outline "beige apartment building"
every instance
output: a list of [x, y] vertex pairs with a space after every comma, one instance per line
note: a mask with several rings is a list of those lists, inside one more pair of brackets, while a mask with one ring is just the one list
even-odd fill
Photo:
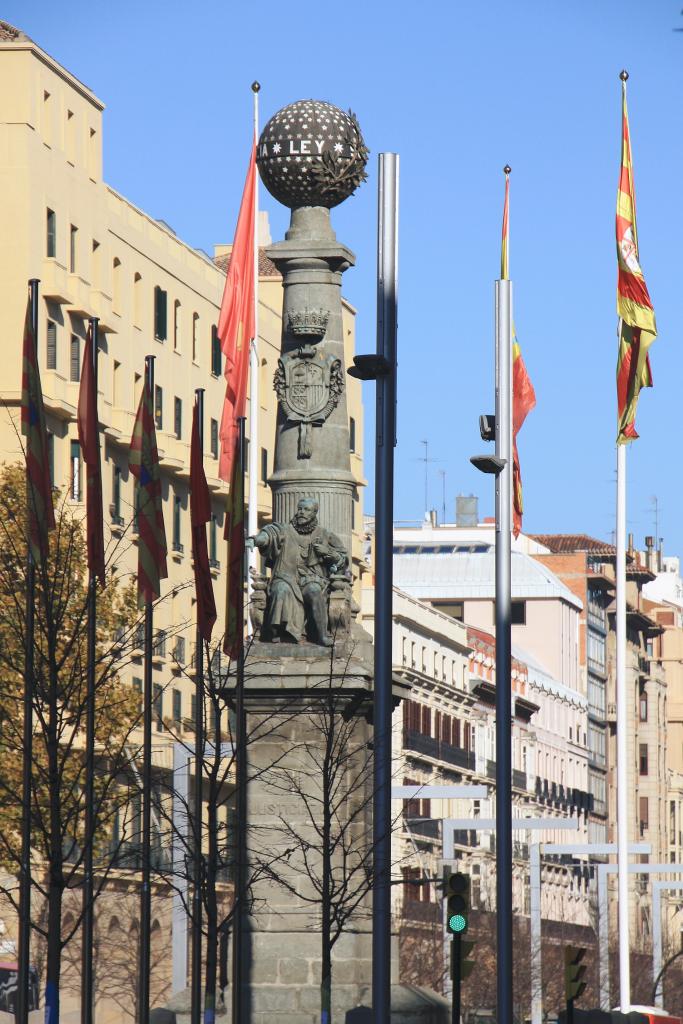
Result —
[[[193, 599], [189, 502], [189, 449], [194, 389], [205, 388], [204, 437], [205, 467], [213, 503], [208, 544], [218, 610], [217, 639], [222, 631], [225, 605], [225, 549], [222, 537], [228, 489], [217, 476], [220, 417], [226, 386], [216, 329], [230, 246], [217, 245], [214, 258], [182, 241], [168, 224], [139, 209], [104, 181], [102, 161], [104, 106], [93, 91], [19, 30], [0, 21], [0, 335], [4, 349], [0, 372], [0, 462], [22, 459], [18, 428], [21, 381], [21, 348], [29, 278], [40, 279], [38, 357], [45, 402], [54, 483], [77, 513], [85, 515], [84, 482], [75, 422], [82, 355], [88, 317], [99, 317], [99, 415], [102, 432], [102, 469], [107, 553], [121, 574], [137, 572], [134, 481], [128, 467], [129, 444], [143, 380], [145, 355], [155, 355], [154, 405], [161, 470], [169, 572], [155, 616], [154, 694], [155, 698], [154, 761], [158, 772], [171, 772], [176, 739], [192, 732], [193, 662], [196, 619]], [[259, 520], [271, 518], [271, 496], [267, 481], [272, 470], [277, 403], [271, 382], [280, 352], [282, 279], [261, 248], [259, 263], [259, 410], [248, 408], [247, 437], [254, 415], [258, 415]], [[353, 471], [358, 482], [352, 555], [357, 577], [361, 561], [363, 419], [360, 382], [347, 377]], [[216, 209], [216, 232], [225, 239], [235, 221], [240, 195]], [[354, 353], [355, 309], [344, 303], [347, 366]], [[134, 683], [142, 677], [142, 652], [121, 670]], [[260, 215], [260, 246], [270, 242], [266, 215]], [[248, 160], [248, 139], [234, 158]], [[169, 957], [157, 957], [165, 970]]]

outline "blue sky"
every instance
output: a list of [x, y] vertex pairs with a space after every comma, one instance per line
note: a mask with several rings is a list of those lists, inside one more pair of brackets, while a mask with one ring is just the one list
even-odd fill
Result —
[[[357, 253], [357, 267], [345, 274], [345, 293], [358, 309], [358, 350], [374, 350], [377, 153], [395, 150], [401, 157], [399, 395], [396, 519], [417, 520], [424, 514], [423, 438], [430, 444], [429, 503], [441, 509], [443, 471], [449, 519], [456, 493], [478, 493], [482, 515], [493, 514], [492, 486], [468, 462], [481, 448], [477, 415], [493, 408], [493, 283], [498, 272], [504, 163], [511, 163], [511, 263], [517, 331], [539, 402], [520, 436], [527, 530], [534, 532], [587, 532], [610, 540], [614, 526], [616, 336], [614, 210], [620, 151], [620, 68], [630, 70], [629, 97], [641, 261], [657, 315], [659, 336], [651, 352], [655, 390], [642, 392], [637, 423], [641, 437], [628, 456], [628, 527], [639, 541], [654, 530], [653, 496], [667, 553], [683, 555], [681, 225], [683, 33], [680, 0], [556, 0], [392, 2], [377, 0], [358, 5], [309, 2], [179, 2], [100, 3], [5, 0], [0, 16], [19, 26], [92, 88], [105, 103], [105, 176], [108, 182], [154, 216], [163, 218], [189, 243], [207, 249], [229, 239], [236, 219], [251, 128], [251, 81], [260, 79], [263, 121], [284, 104], [309, 96], [355, 110], [371, 151], [368, 182], [333, 215], [337, 236]], [[373, 394], [367, 389], [367, 508], [372, 509]], [[283, 237], [288, 213], [261, 189], [275, 238]]]

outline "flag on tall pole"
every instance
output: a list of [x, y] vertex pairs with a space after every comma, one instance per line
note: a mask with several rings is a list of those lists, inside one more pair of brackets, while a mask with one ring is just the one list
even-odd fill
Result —
[[622, 85], [622, 132], [621, 165], [617, 196], [616, 231], [618, 266], [617, 306], [619, 318], [619, 345], [617, 371], [618, 429], [617, 444], [624, 444], [636, 439], [635, 419], [639, 392], [642, 387], [651, 387], [653, 383], [649, 359], [649, 349], [656, 336], [655, 314], [640, 265], [636, 220], [636, 209], [626, 91], [627, 71], [620, 74]]
[[199, 414], [199, 405], [196, 401], [193, 410], [190, 461], [190, 502], [192, 537], [192, 548], [199, 629], [204, 640], [210, 641], [213, 627], [217, 617], [207, 545], [206, 524], [211, 520], [211, 502], [203, 464], [203, 455], [200, 437]]
[[47, 558], [49, 545], [48, 534], [55, 527], [45, 414], [31, 310], [31, 300], [29, 296], [25, 320], [23, 344], [21, 418], [21, 431], [26, 439], [25, 449], [27, 484], [28, 516], [28, 542], [34, 563], [39, 564]]
[[[523, 498], [521, 473], [517, 442], [517, 436], [528, 414], [536, 406], [536, 396], [523, 359], [517, 338], [513, 319], [512, 326], [512, 388], [513, 392], [512, 415], [513, 477], [512, 483], [513, 533], [516, 538], [522, 530]], [[509, 179], [511, 168], [507, 164], [504, 171], [506, 177], [501, 250], [501, 280], [507, 280], [509, 276]]]
[[87, 561], [89, 570], [104, 585], [105, 573], [104, 530], [103, 517], [99, 430], [97, 407], [97, 389], [93, 345], [93, 327], [91, 322], [88, 327], [81, 372], [77, 417], [79, 441], [86, 470], [87, 491], [86, 504]]
[[220, 428], [219, 478], [230, 483], [237, 454], [238, 420], [245, 415], [250, 346], [255, 334], [254, 289], [255, 276], [254, 261], [256, 174], [256, 145], [254, 140], [222, 299], [217, 331], [225, 361], [226, 392]]
[[149, 366], [146, 364], [143, 390], [140, 400], [131, 441], [129, 459], [130, 470], [138, 481], [138, 603], [140, 607], [157, 599], [160, 595], [160, 580], [167, 577], [167, 549], [163, 517], [160, 473], [156, 440]]

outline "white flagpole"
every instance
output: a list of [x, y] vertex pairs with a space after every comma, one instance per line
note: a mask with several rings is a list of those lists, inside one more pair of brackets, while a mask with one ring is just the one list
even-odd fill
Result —
[[630, 973], [628, 851], [628, 711], [626, 683], [626, 445], [617, 444], [616, 562], [616, 668], [617, 780], [618, 914], [620, 997], [620, 1009], [622, 1013], [630, 1012]]
[[[255, 535], [258, 531], [258, 500], [260, 460], [260, 451], [258, 426], [259, 414], [259, 387], [260, 363], [258, 350], [259, 328], [259, 250], [258, 223], [259, 219], [258, 188], [258, 170], [255, 165], [254, 210], [254, 336], [250, 349], [250, 421], [248, 517], [248, 534]], [[255, 80], [251, 86], [253, 94], [253, 108], [254, 142], [258, 144], [258, 95], [261, 85]], [[249, 569], [257, 568], [257, 552], [254, 548], [249, 551]], [[251, 574], [247, 582], [248, 603], [251, 598]]]

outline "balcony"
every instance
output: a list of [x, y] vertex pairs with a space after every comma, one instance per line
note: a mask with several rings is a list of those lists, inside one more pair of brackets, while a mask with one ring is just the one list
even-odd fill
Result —
[[469, 771], [475, 771], [475, 754], [472, 752], [423, 734], [411, 729], [404, 729], [403, 742], [404, 748], [423, 754], [437, 760], [441, 760]]
[[526, 772], [516, 769], [512, 769], [512, 784], [514, 788], [526, 791], [527, 787], [527, 777]]
[[439, 841], [440, 839], [440, 823], [438, 820], [417, 818], [406, 818], [406, 824], [410, 832], [416, 835]]
[[[112, 867], [121, 870], [141, 871], [143, 863], [143, 851], [141, 843], [125, 842], [115, 845], [110, 855]], [[167, 873], [172, 871], [172, 856], [170, 846], [165, 846], [154, 844], [150, 850], [150, 867], [156, 871]]]
[[485, 773], [487, 778], [494, 780], [496, 779], [496, 764], [495, 760], [486, 759], [486, 764]]

